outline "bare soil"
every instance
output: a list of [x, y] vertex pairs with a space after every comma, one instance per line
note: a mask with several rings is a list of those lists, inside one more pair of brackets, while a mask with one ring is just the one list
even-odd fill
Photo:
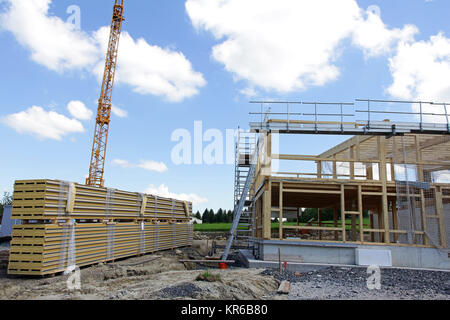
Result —
[[[0, 299], [7, 300], [74, 300], [141, 299], [201, 299], [239, 299], [270, 299], [278, 287], [278, 282], [272, 277], [261, 275], [262, 270], [234, 268], [222, 270], [212, 267], [180, 263], [179, 260], [186, 259], [197, 259], [202, 257], [198, 250], [190, 248], [183, 248], [178, 250], [171, 250], [143, 256], [131, 258], [113, 263], [103, 264], [82, 268], [81, 273], [81, 290], [69, 290], [67, 285], [68, 275], [57, 275], [53, 277], [39, 277], [7, 276], [5, 271], [6, 265], [0, 272]], [[197, 277], [206, 271], [205, 270], [217, 276], [218, 281], [196, 281]]]

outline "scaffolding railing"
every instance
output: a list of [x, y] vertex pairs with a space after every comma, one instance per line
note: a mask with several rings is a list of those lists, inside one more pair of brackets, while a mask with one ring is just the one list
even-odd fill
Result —
[[[449, 103], [443, 103], [420, 101], [408, 101], [361, 99], [356, 99], [355, 102], [317, 102], [285, 101], [251, 101], [250, 104], [258, 104], [261, 108], [259, 112], [250, 112], [250, 116], [261, 116], [261, 122], [250, 122], [251, 130], [279, 130], [280, 132], [301, 133], [346, 134], [382, 134], [427, 133], [445, 133], [450, 134], [450, 120], [448, 110]], [[267, 112], [266, 108], [274, 106], [281, 110]], [[269, 116], [268, 121], [263, 121], [263, 116]], [[361, 104], [366, 104], [366, 108], [361, 108]], [[380, 104], [384, 106], [380, 111]]]

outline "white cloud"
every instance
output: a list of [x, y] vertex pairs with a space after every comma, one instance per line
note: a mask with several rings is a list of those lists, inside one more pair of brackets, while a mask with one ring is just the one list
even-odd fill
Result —
[[212, 48], [212, 57], [224, 65], [226, 70], [232, 73], [236, 80], [247, 80], [251, 85], [280, 92], [287, 92], [306, 89], [312, 86], [321, 86], [338, 78], [341, 72], [335, 64], [344, 45], [344, 40], [348, 40], [356, 46], [363, 49], [368, 57], [388, 52], [398, 40], [407, 41], [415, 31], [415, 27], [407, 26], [402, 29], [389, 30], [379, 17], [369, 11], [365, 12], [360, 8], [355, 0], [317, 0], [313, 1], [281, 0], [275, 2], [271, 0], [186, 0], [186, 10], [196, 29], [209, 31], [221, 42]]
[[123, 168], [131, 168], [134, 166], [131, 163], [126, 160], [118, 159], [113, 159], [112, 164], [120, 166]]
[[32, 107], [24, 111], [6, 116], [1, 119], [2, 122], [18, 132], [31, 134], [40, 139], [48, 139], [61, 140], [63, 136], [74, 133], [84, 132], [84, 128], [81, 122], [75, 119], [70, 119], [63, 115], [53, 111], [46, 112], [42, 107], [36, 106], [32, 106]]
[[[450, 39], [441, 34], [433, 36], [427, 41], [420, 41], [412, 43], [403, 43], [399, 44], [396, 55], [389, 60], [390, 69], [393, 77], [393, 84], [386, 90], [390, 95], [395, 98], [419, 101], [450, 102], [450, 85], [448, 81], [450, 78]], [[444, 109], [439, 107], [432, 107], [425, 104], [423, 112], [444, 113]], [[427, 116], [424, 120], [428, 122], [446, 122], [445, 117], [437, 116]], [[418, 111], [418, 105], [414, 105], [413, 110]]]
[[122, 118], [126, 118], [128, 116], [128, 112], [127, 111], [122, 109], [118, 107], [113, 104], [111, 109], [112, 113], [118, 117]]
[[241, 90], [240, 89], [240, 93], [248, 98], [254, 97], [258, 94], [255, 89], [251, 87], [246, 87], [248, 88], [245, 88]]
[[190, 201], [195, 205], [206, 203], [208, 202], [208, 198], [202, 197], [192, 193], [190, 194], [186, 194], [184, 193], [178, 194], [170, 192], [169, 191], [168, 187], [163, 184], [158, 187], [153, 186], [155, 185], [151, 185], [145, 190], [145, 194], [146, 193], [163, 197], [169, 198], [173, 198], [179, 200]]
[[87, 108], [83, 102], [75, 100], [76, 101], [70, 101], [67, 107], [71, 115], [77, 119], [82, 120], [88, 120], [92, 118], [93, 112]]
[[442, 100], [450, 100], [450, 85], [448, 81], [450, 77], [450, 39], [445, 37], [442, 33], [430, 38], [429, 41], [420, 41], [412, 43], [403, 43], [399, 45], [397, 53], [394, 57], [390, 59], [390, 67], [393, 77], [393, 84], [388, 88], [388, 92], [394, 97], [403, 99]]
[[415, 35], [418, 31], [417, 27], [413, 25], [407, 25], [402, 29], [394, 28], [396, 29], [390, 29], [385, 25], [380, 16], [370, 11], [366, 11], [367, 19], [359, 21], [353, 33], [353, 44], [362, 49], [368, 57], [375, 56], [391, 52], [395, 49], [398, 43], [410, 42], [413, 41]]
[[[102, 27], [91, 35], [85, 32], [76, 30], [73, 24], [67, 23], [55, 16], [49, 15], [49, 7], [52, 2], [51, 0], [5, 0], [7, 9], [0, 16], [0, 28], [11, 32], [20, 44], [30, 50], [32, 60], [52, 70], [60, 72], [79, 69], [91, 72], [100, 79], [103, 75], [104, 62], [109, 32], [109, 27]], [[149, 44], [143, 39], [134, 40], [127, 32], [122, 32], [119, 51], [117, 77], [118, 82], [130, 85], [134, 91], [140, 94], [149, 94], [163, 97], [170, 101], [178, 102], [198, 94], [200, 88], [206, 84], [202, 74], [193, 70], [191, 63], [181, 52], [165, 49]]]
[[167, 166], [162, 162], [158, 162], [146, 160], [142, 160], [138, 165], [138, 167], [149, 171], [154, 171], [160, 173], [164, 172], [168, 170]]
[[142, 160], [137, 164], [132, 163], [126, 160], [119, 159], [115, 159], [111, 162], [115, 165], [121, 166], [123, 168], [139, 168], [144, 169], [150, 171], [154, 171], [160, 173], [162, 173], [168, 170], [167, 166], [162, 162], [158, 162], [150, 160]]
[[56, 17], [48, 15], [49, 6], [52, 0], [8, 0], [8, 10], [0, 15], [0, 27], [13, 33], [19, 43], [30, 50], [32, 60], [52, 70], [60, 72], [65, 70], [86, 68], [86, 66], [92, 65], [98, 60], [98, 49], [94, 41], [84, 32], [75, 30], [74, 26], [64, 22], [60, 19]]
[[[203, 87], [206, 83], [201, 73], [194, 71], [191, 64], [182, 53], [148, 44], [142, 37], [135, 41], [127, 32], [123, 32], [121, 36], [118, 62], [117, 81], [120, 83], [125, 83], [131, 86], [135, 92], [142, 94], [150, 94], [164, 97], [168, 100], [174, 102], [178, 102], [198, 94], [199, 88]], [[95, 38], [101, 45], [102, 51], [106, 52], [109, 33], [109, 28], [103, 26], [95, 34]], [[99, 64], [96, 69], [97, 75], [101, 77], [103, 70], [103, 65]]]

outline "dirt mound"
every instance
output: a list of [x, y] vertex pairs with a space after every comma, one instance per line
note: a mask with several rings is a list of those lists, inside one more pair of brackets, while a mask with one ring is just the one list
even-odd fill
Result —
[[215, 299], [263, 299], [271, 292], [277, 291], [277, 282], [273, 277], [261, 275], [262, 270], [252, 269], [230, 269], [226, 270], [212, 269], [207, 271], [216, 276], [219, 275], [220, 281], [210, 282], [196, 281], [197, 277], [206, 270], [188, 270], [185, 264], [179, 262], [179, 260], [198, 256], [191, 247], [178, 250], [161, 252], [155, 254], [132, 258], [107, 264], [101, 264], [81, 269], [81, 290], [70, 291], [67, 287], [68, 275], [59, 275], [52, 278], [45, 278], [13, 277], [0, 276], [0, 299], [40, 299], [54, 300], [83, 299], [89, 300], [96, 299], [104, 300], [115, 299]]

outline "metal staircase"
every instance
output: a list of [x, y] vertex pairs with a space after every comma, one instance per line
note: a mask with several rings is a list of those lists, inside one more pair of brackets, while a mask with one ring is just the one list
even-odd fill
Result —
[[[257, 136], [255, 133], [251, 133], [238, 131], [235, 154], [235, 180], [234, 203], [235, 208], [239, 203], [240, 198], [243, 193], [246, 182], [250, 172], [252, 155], [255, 151], [257, 143]], [[244, 207], [237, 228], [233, 244], [237, 247], [249, 247], [253, 239], [253, 221], [254, 217], [253, 212], [253, 202], [250, 196], [250, 192], [248, 192], [245, 197]]]
[[254, 220], [253, 208], [254, 208], [250, 193], [250, 189], [254, 181], [257, 162], [257, 158], [259, 153], [259, 143], [258, 136], [254, 133], [248, 133], [239, 131], [236, 144], [235, 165], [235, 182], [234, 201], [235, 205], [233, 222], [226, 247], [222, 259], [226, 260], [232, 246], [241, 247], [248, 247], [252, 244], [254, 237], [254, 230], [253, 226]]

